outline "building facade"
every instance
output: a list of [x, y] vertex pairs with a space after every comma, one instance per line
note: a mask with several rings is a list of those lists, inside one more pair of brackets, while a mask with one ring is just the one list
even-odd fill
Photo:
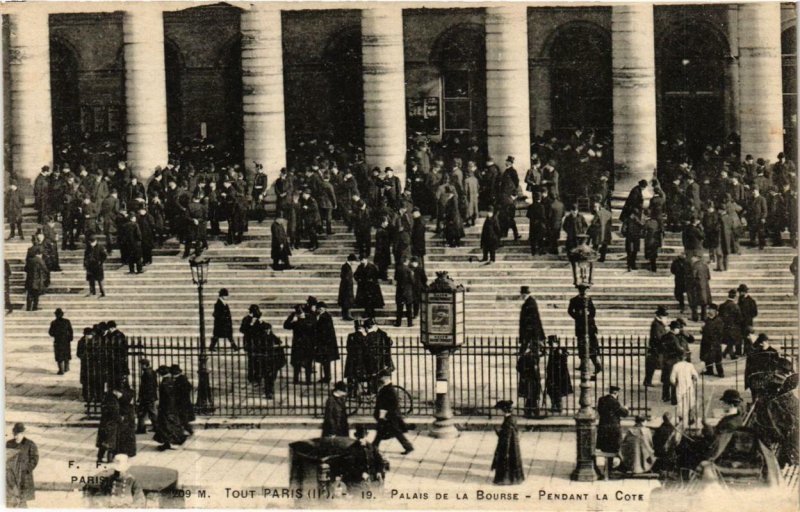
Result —
[[725, 141], [732, 132], [741, 135], [742, 152], [774, 160], [780, 150], [796, 153], [796, 22], [793, 4], [633, 5], [562, 7], [531, 7], [515, 4], [457, 8], [395, 7], [363, 3], [316, 11], [287, 4], [222, 4], [175, 8], [165, 4], [128, 4], [123, 12], [63, 12], [21, 8], [4, 12], [5, 106], [7, 162], [18, 176], [33, 177], [63, 142], [110, 141], [123, 145], [133, 168], [144, 177], [166, 162], [169, 148], [202, 135], [241, 162], [261, 161], [270, 173], [285, 165], [287, 147], [309, 138], [364, 145], [367, 164], [403, 169], [407, 138], [419, 132], [434, 138], [474, 139], [497, 159], [511, 153], [526, 163], [532, 136], [567, 133], [579, 127], [613, 135], [614, 161], [625, 166], [623, 186], [650, 175], [656, 165], [658, 141], [683, 137], [695, 151]]

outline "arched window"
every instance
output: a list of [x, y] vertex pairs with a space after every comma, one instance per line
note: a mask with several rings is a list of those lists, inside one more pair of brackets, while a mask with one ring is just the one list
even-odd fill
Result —
[[328, 129], [334, 140], [340, 143], [351, 143], [361, 146], [364, 140], [364, 119], [361, 26], [355, 26], [344, 30], [331, 38], [323, 55], [323, 65], [328, 88], [329, 122]]
[[798, 104], [797, 100], [796, 27], [792, 27], [782, 31], [781, 46], [782, 50], [783, 110], [784, 140], [785, 151], [790, 159], [797, 162], [797, 114]]
[[484, 141], [486, 136], [486, 68], [485, 31], [483, 26], [472, 24], [462, 24], [450, 28], [439, 36], [434, 46], [431, 61], [439, 67], [441, 75], [441, 84], [443, 108], [443, 126], [444, 136], [462, 135]]
[[659, 122], [659, 139], [674, 140], [679, 137], [684, 137], [691, 157], [697, 160], [707, 144], [717, 144], [725, 139], [724, 91], [725, 61], [728, 54], [726, 41], [710, 27], [699, 23], [684, 23], [670, 31], [659, 41], [656, 58]]
[[613, 95], [611, 75], [611, 50], [609, 36], [602, 28], [593, 25], [580, 23], [568, 25], [558, 30], [550, 49], [550, 67], [552, 123], [553, 129], [559, 132], [571, 131], [577, 128], [592, 129], [603, 132], [610, 130], [612, 119], [612, 101]]
[[183, 63], [181, 57], [179, 48], [171, 41], [165, 38], [164, 42], [165, 46], [166, 97], [167, 103], [167, 120], [168, 136], [170, 151], [174, 148], [176, 144], [182, 140], [183, 134], [183, 118], [182, 114], [183, 110], [181, 83], [181, 77], [183, 70]]
[[50, 39], [50, 70], [52, 113], [52, 125], [53, 143], [58, 146], [64, 143], [75, 143], [81, 139], [81, 111], [78, 84], [78, 58], [74, 51], [64, 43], [56, 39]]

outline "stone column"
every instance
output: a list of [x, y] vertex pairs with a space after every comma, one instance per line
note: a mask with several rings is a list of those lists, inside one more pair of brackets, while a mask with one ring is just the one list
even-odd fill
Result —
[[148, 5], [144, 4], [127, 6], [123, 18], [123, 37], [125, 69], [126, 119], [126, 132], [127, 160], [129, 166], [143, 181], [151, 176], [156, 166], [165, 166], [168, 162], [167, 111], [164, 48], [164, 29], [162, 12], [157, 5]]
[[727, 32], [730, 48], [730, 53], [726, 56], [725, 77], [725, 82], [726, 136], [732, 132], [740, 133], [740, 122], [739, 115], [740, 111], [739, 100], [739, 88], [740, 84], [739, 69], [738, 14], [738, 5], [728, 5], [726, 10]]
[[615, 173], [614, 197], [626, 197], [640, 179], [652, 179], [657, 163], [657, 136], [654, 43], [653, 8], [652, 3], [612, 6], [612, 66], [613, 88], [613, 126]]
[[[501, 168], [506, 157], [510, 155], [515, 157], [515, 168], [519, 174], [520, 184], [524, 183], [525, 174], [530, 166], [530, 102], [529, 81], [527, 7], [523, 5], [507, 5], [499, 7], [486, 7], [485, 27], [486, 35], [487, 128], [489, 154]], [[521, 192], [525, 194], [525, 188], [521, 186]]]
[[53, 158], [49, 39], [49, 15], [44, 9], [28, 8], [9, 14], [9, 51], [11, 138], [12, 169], [17, 178], [32, 180], [36, 177], [43, 165], [52, 165]]
[[246, 166], [252, 166], [254, 161], [261, 163], [270, 175], [277, 176], [279, 169], [286, 166], [286, 136], [284, 99], [281, 10], [267, 5], [255, 4], [241, 15], [242, 49], [243, 118], [244, 128], [244, 157]]
[[783, 151], [781, 32], [780, 3], [748, 3], [739, 5], [739, 53], [741, 148], [742, 155], [748, 154], [770, 160], [775, 161], [778, 153]]
[[406, 135], [403, 31], [402, 7], [388, 5], [364, 8], [361, 12], [363, 84], [365, 131], [365, 161], [368, 166], [391, 167], [403, 186], [405, 185], [405, 171]]

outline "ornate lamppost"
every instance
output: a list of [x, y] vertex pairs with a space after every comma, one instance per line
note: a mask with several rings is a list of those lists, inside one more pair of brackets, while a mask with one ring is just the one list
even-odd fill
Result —
[[583, 481], [596, 481], [596, 475], [594, 461], [594, 450], [596, 439], [595, 412], [590, 399], [590, 375], [589, 371], [590, 339], [588, 306], [589, 300], [587, 292], [592, 286], [593, 263], [597, 257], [596, 253], [588, 244], [585, 234], [578, 246], [569, 252], [569, 259], [572, 269], [574, 286], [578, 289], [579, 295], [583, 299], [582, 304], [581, 319], [584, 326], [582, 338], [577, 342], [581, 343], [580, 385], [579, 410], [575, 416], [576, 426], [577, 454], [576, 466], [571, 476], [572, 480]]
[[193, 283], [197, 286], [199, 306], [199, 345], [198, 368], [198, 390], [196, 404], [196, 409], [199, 413], [204, 414], [213, 412], [214, 408], [213, 398], [211, 390], [207, 365], [205, 325], [205, 318], [203, 294], [204, 285], [207, 283], [210, 263], [210, 259], [206, 257], [201, 257], [193, 256], [189, 261]]
[[465, 287], [455, 284], [446, 271], [436, 272], [437, 278], [422, 292], [420, 321], [421, 341], [426, 349], [436, 357], [436, 383], [435, 420], [431, 434], [435, 438], [457, 437], [458, 432], [452, 419], [453, 415], [448, 393], [449, 385], [449, 356], [458, 349], [464, 341], [465, 331]]

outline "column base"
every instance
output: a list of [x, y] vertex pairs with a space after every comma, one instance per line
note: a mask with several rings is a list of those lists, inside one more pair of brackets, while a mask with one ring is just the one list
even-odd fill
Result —
[[593, 482], [597, 480], [597, 474], [595, 468], [594, 452], [596, 433], [596, 428], [594, 422], [595, 416], [592, 410], [588, 413], [580, 412], [575, 416], [576, 428], [576, 445], [577, 449], [576, 466], [571, 475], [571, 480], [585, 482]]
[[460, 431], [456, 428], [452, 419], [438, 419], [433, 423], [433, 427], [430, 432], [430, 436], [438, 439], [459, 437]]

